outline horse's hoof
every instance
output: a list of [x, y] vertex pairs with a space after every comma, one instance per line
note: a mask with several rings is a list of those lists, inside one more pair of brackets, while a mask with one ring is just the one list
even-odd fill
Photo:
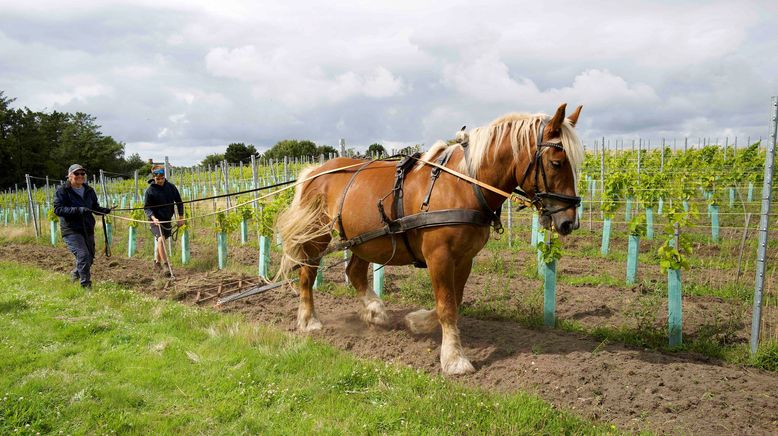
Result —
[[439, 326], [435, 310], [431, 310], [421, 309], [414, 312], [412, 312], [406, 315], [405, 320], [406, 325], [411, 332], [415, 334], [428, 334], [434, 332]]
[[467, 374], [475, 372], [475, 369], [468, 359], [461, 357], [451, 359], [451, 360], [447, 362], [441, 362], [443, 372], [448, 375], [460, 375]]
[[370, 324], [381, 326], [389, 326], [389, 318], [381, 301], [374, 300], [369, 303], [362, 314], [362, 319], [366, 322]]
[[306, 321], [298, 320], [298, 330], [302, 332], [309, 332], [323, 329], [322, 328], [322, 324], [317, 318], [313, 317]]

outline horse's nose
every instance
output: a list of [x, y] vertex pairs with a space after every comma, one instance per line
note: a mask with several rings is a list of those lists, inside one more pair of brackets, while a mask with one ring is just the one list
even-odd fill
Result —
[[559, 227], [559, 231], [562, 235], [566, 235], [570, 234], [573, 230], [574, 228], [574, 224], [572, 220], [567, 220], [563, 222], [562, 222]]
[[573, 230], [576, 230], [580, 228], [580, 220], [576, 219], [573, 228]]

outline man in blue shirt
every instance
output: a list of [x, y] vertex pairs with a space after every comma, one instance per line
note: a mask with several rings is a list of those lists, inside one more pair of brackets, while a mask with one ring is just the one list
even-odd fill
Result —
[[76, 266], [71, 272], [71, 277], [74, 281], [79, 280], [82, 287], [91, 288], [91, 266], [94, 260], [95, 250], [94, 230], [95, 222], [93, 212], [104, 214], [110, 213], [110, 208], [100, 207], [96, 193], [86, 182], [86, 171], [80, 164], [72, 164], [68, 170], [68, 180], [56, 191], [54, 201], [54, 213], [60, 218], [61, 234], [66, 245], [76, 258]]

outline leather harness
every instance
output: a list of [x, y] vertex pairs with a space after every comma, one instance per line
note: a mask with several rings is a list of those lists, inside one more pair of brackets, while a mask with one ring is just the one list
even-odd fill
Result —
[[[406, 232], [411, 230], [448, 225], [462, 225], [467, 224], [479, 226], [494, 225], [495, 229], [503, 229], [499, 219], [499, 210], [494, 213], [488, 206], [479, 187], [474, 184], [483, 211], [468, 209], [449, 209], [433, 211], [428, 211], [430, 198], [436, 181], [440, 175], [441, 171], [438, 167], [432, 170], [430, 183], [427, 194], [420, 208], [422, 212], [411, 215], [405, 216], [404, 211], [404, 183], [406, 175], [416, 164], [421, 152], [408, 156], [403, 156], [396, 166], [395, 177], [395, 182], [391, 191], [377, 202], [377, 207], [383, 226], [377, 229], [363, 233], [355, 237], [348, 239], [342, 221], [342, 211], [345, 198], [357, 175], [374, 161], [367, 162], [356, 170], [345, 187], [339, 203], [336, 221], [341, 240], [338, 249], [346, 249], [385, 236], [392, 236], [393, 251], [392, 258], [396, 252], [396, 235], [400, 235], [406, 249], [413, 259], [413, 265], [419, 268], [426, 268], [426, 263], [418, 258], [412, 248]], [[392, 217], [387, 216], [384, 210], [384, 200], [394, 193], [391, 211]], [[437, 164], [445, 166], [452, 153], [445, 153], [438, 160]]]

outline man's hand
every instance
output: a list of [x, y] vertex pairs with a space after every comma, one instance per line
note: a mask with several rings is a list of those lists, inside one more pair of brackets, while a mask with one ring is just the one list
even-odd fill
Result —
[[158, 219], [154, 216], [152, 216], [151, 219], [154, 224], [158, 226], [160, 225], [158, 224], [160, 224]]
[[184, 225], [185, 224], [185, 220], [183, 218], [179, 218], [177, 222], [177, 225], [180, 227]]

